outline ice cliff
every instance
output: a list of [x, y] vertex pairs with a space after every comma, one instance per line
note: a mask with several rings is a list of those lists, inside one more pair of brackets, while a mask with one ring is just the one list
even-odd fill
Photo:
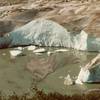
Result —
[[38, 19], [34, 20], [23, 26], [9, 33], [9, 37], [8, 35], [4, 37], [3, 36], [0, 40], [0, 43], [3, 44], [3, 42], [7, 41], [11, 41], [9, 42], [9, 46], [10, 46], [27, 45], [32, 44], [40, 46], [48, 46], [52, 47], [50, 46], [57, 47], [64, 47], [73, 48], [79, 50], [95, 51], [99, 51], [100, 49], [100, 39], [99, 37], [95, 37], [88, 35], [89, 34], [84, 31], [80, 31], [82, 32], [75, 34], [77, 33], [73, 33], [66, 31], [68, 30], [64, 28], [64, 27], [53, 21], [44, 19]]

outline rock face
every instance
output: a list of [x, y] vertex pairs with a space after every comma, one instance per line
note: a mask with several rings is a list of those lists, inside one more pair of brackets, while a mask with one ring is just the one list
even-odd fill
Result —
[[9, 20], [0, 20], [0, 37], [4, 37], [2, 36], [9, 32], [10, 32], [14, 29], [14, 25], [15, 26], [13, 22]]
[[[89, 83], [94, 82], [100, 82], [100, 54], [97, 55], [99, 56], [97, 56], [85, 66], [86, 67], [81, 68], [80, 72], [78, 76], [78, 79], [76, 81], [77, 84], [79, 84], [82, 82], [91, 82]], [[78, 83], [79, 81], [80, 83]]]

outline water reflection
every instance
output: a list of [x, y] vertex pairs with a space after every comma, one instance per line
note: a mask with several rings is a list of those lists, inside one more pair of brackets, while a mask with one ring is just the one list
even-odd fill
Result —
[[[68, 51], [61, 53], [55, 53], [49, 56], [48, 57], [47, 52], [40, 55], [37, 55], [35, 54], [31, 51], [27, 51], [27, 49], [24, 49], [23, 54], [24, 52], [25, 56], [16, 57], [15, 59], [11, 59], [10, 55], [9, 50], [14, 49], [12, 48], [8, 49], [1, 49], [0, 52], [0, 90], [12, 91], [16, 91], [18, 93], [22, 93], [28, 91], [30, 90], [28, 89], [32, 86], [33, 82], [33, 78], [35, 82], [37, 79], [38, 87], [42, 88], [47, 92], [52, 92], [56, 91], [64, 94], [67, 93], [67, 94], [78, 93], [82, 92], [90, 88], [95, 88], [99, 86], [97, 84], [91, 85], [87, 85], [79, 86], [81, 85], [67, 86], [69, 87], [63, 85], [64, 79], [62, 78], [63, 79], [58, 78], [61, 77], [59, 76], [66, 77], [69, 73], [74, 80], [77, 76], [79, 72], [80, 68], [80, 66], [83, 66], [90, 60], [97, 55], [95, 54], [97, 53], [85, 52], [79, 51], [71, 49], [68, 49]], [[51, 52], [59, 48], [47, 48], [46, 47], [47, 51], [51, 51]]]

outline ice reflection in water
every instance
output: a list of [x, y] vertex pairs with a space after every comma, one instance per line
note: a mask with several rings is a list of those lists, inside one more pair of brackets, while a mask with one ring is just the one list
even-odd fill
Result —
[[[28, 89], [32, 86], [33, 80], [34, 78], [34, 81], [38, 81], [38, 87], [43, 88], [46, 92], [50, 92], [50, 91], [54, 92], [55, 91], [65, 94], [79, 93], [84, 91], [88, 89], [89, 88], [98, 88], [99, 86], [98, 84], [88, 85], [79, 86], [79, 85], [68, 86], [64, 86], [63, 81], [64, 83], [64, 79], [62, 78], [63, 79], [58, 78], [61, 77], [59, 76], [66, 77], [69, 73], [73, 79], [74, 78], [78, 75], [80, 67], [80, 66], [84, 66], [88, 61], [94, 57], [95, 57], [96, 53], [89, 53], [78, 51], [73, 50], [69, 50], [65, 52], [61, 53], [55, 53], [49, 56], [48, 57], [47, 53], [43, 53], [42, 55], [37, 55], [35, 54], [31, 51], [27, 51], [27, 49], [24, 50], [25, 56], [16, 57], [15, 59], [11, 59], [9, 54], [9, 50], [11, 49], [4, 49], [0, 50], [0, 90], [6, 91], [5, 90], [15, 91], [20, 94], [21, 93], [23, 93], [27, 91], [31, 91]], [[49, 51], [52, 51], [58, 48], [45, 48]]]

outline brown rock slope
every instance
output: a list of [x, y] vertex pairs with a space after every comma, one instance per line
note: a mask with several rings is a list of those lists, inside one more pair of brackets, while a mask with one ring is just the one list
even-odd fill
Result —
[[[80, 30], [84, 30], [90, 33], [94, 33], [98, 35], [100, 32], [99, 28], [100, 22], [99, 18], [100, 18], [100, 4], [99, 0], [98, 2], [96, 1], [92, 3], [86, 3], [88, 2], [82, 3], [77, 1], [71, 2], [58, 2], [62, 0], [60, 0], [52, 1], [54, 0], [46, 1], [48, 0], [43, 0], [39, 1], [31, 0], [30, 3], [25, 4], [21, 5], [14, 9], [14, 7], [7, 12], [7, 14], [2, 17], [1, 15], [1, 19], [9, 19], [15, 22], [19, 25], [22, 25], [28, 22], [37, 18], [44, 18], [52, 20], [58, 22], [60, 24], [61, 24], [68, 29], [69, 29], [69, 31], [79, 32]], [[5, 9], [5, 13], [7, 10], [9, 9]]]

